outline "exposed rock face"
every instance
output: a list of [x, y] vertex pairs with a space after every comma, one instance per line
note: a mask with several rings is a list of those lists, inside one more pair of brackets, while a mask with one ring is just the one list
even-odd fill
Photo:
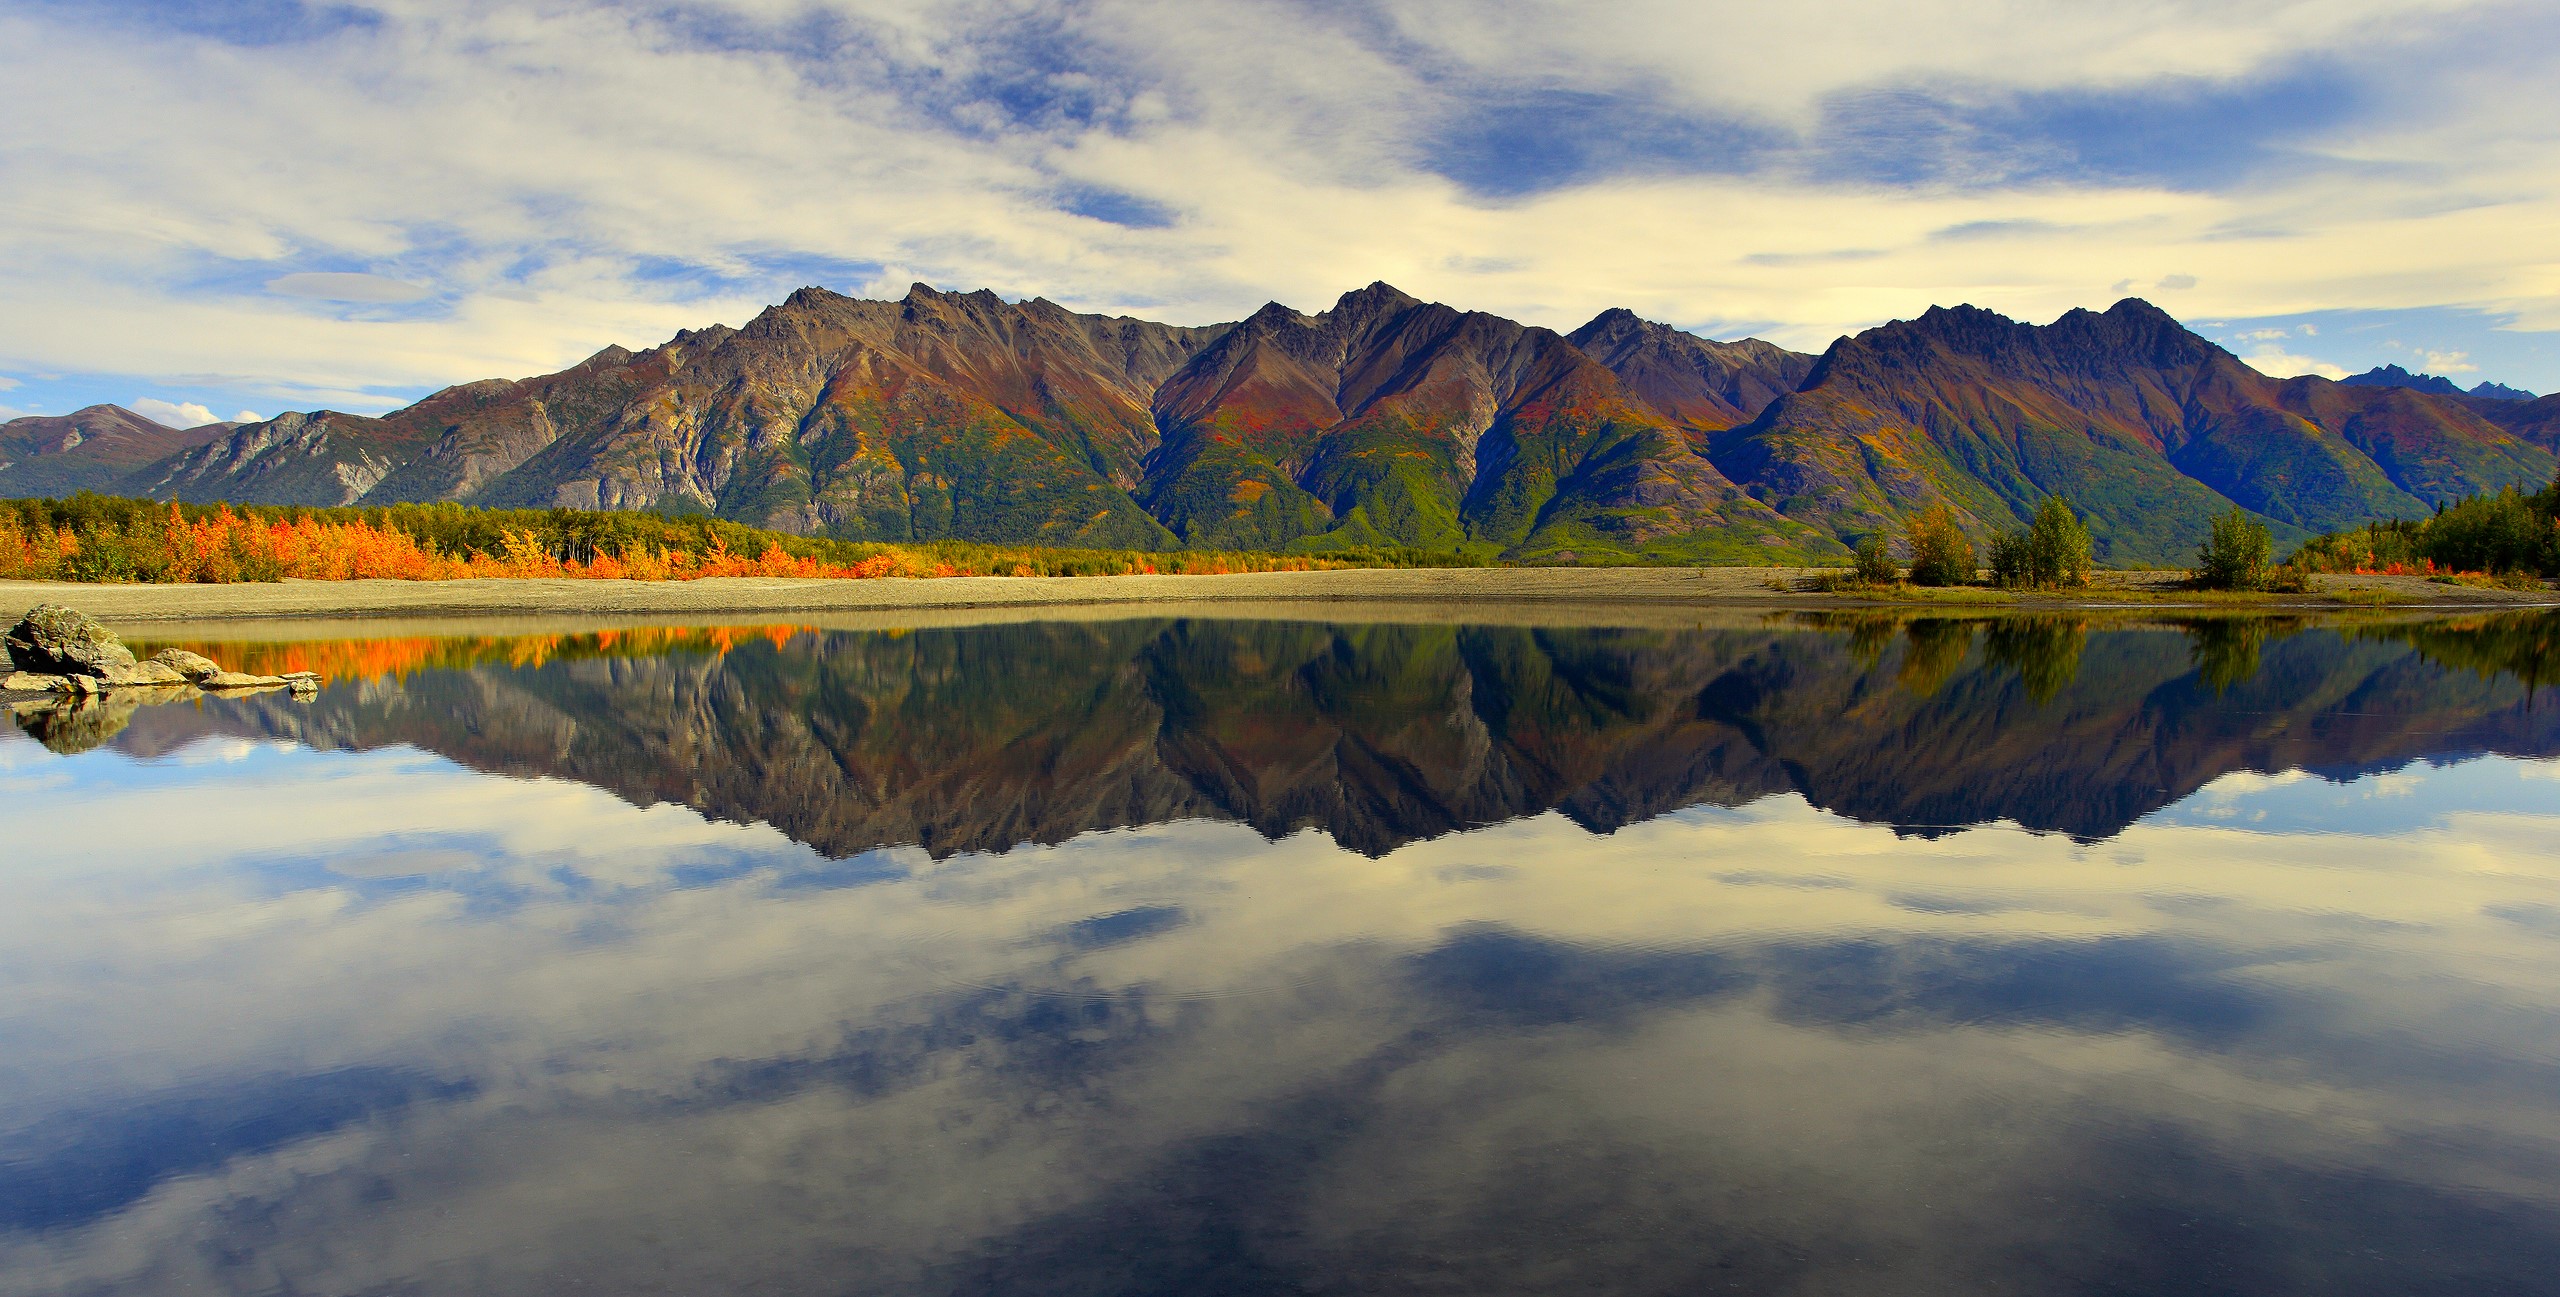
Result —
[[37, 674], [104, 678], [112, 673], [132, 671], [137, 665], [133, 655], [110, 630], [86, 615], [64, 605], [44, 604], [32, 609], [6, 635], [5, 642], [12, 663], [18, 671]]
[[413, 452], [421, 437], [398, 421], [322, 411], [284, 414], [267, 421], [238, 426], [213, 441], [143, 468], [120, 481], [114, 489], [122, 494], [196, 502], [226, 501], [339, 507], [357, 502]]
[[156, 498], [310, 504], [453, 500], [490, 506], [603, 508], [686, 507], [789, 530], [882, 540], [976, 539], [1158, 548], [1173, 541], [1127, 494], [1156, 439], [1147, 403], [1157, 384], [1217, 331], [1074, 313], [1042, 300], [1007, 304], [990, 293], [948, 294], [917, 284], [901, 302], [860, 301], [809, 287], [740, 329], [690, 330], [645, 353], [610, 347], [565, 372], [517, 382], [493, 380], [456, 386], [379, 419], [335, 413], [281, 416], [129, 477], [121, 489]]

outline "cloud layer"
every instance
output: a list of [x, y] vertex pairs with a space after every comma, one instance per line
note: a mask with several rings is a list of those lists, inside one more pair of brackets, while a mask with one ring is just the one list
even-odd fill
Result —
[[[1938, 303], [1970, 301], [2036, 320], [2138, 291], [2188, 319], [2459, 307], [2411, 349], [2488, 355], [2480, 331], [2560, 328], [2560, 260], [2546, 235], [2560, 209], [2560, 18], [2541, 7], [2446, 0], [2104, 4], [1670, 3], [1153, 0], [701, 0], [671, 4], [234, 0], [141, 9], [89, 0], [41, 0], [0, 15], [0, 47], [30, 51], [0, 91], [0, 373], [145, 380], [170, 398], [377, 408], [451, 381], [552, 370], [612, 341], [639, 346], [712, 319], [737, 323], [799, 283], [894, 294], [911, 278], [1193, 323], [1237, 318], [1270, 297], [1309, 307], [1368, 280], [1564, 328], [1611, 304], [1726, 335], [1751, 330], [1800, 347]], [[2555, 387], [2555, 372], [2483, 375]]]

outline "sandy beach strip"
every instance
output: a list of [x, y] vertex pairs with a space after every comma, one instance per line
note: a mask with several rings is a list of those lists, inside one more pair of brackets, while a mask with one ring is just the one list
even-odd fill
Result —
[[[1343, 617], [1358, 605], [1427, 606], [1444, 615], [1476, 612], [1498, 621], [1527, 609], [1557, 615], [1574, 606], [1705, 609], [1836, 608], [1891, 604], [1892, 599], [1806, 590], [1808, 572], [1755, 568], [1432, 568], [1241, 574], [843, 580], [754, 578], [661, 582], [554, 579], [488, 579], [438, 582], [370, 581], [169, 585], [0, 582], [0, 615], [48, 602], [66, 603], [110, 623], [308, 618], [757, 618], [786, 614], [880, 614], [967, 610], [1124, 609], [1133, 614], [1226, 604], [1300, 615]], [[2323, 578], [2320, 595], [2268, 601], [2271, 607], [2369, 606], [2377, 600], [2442, 609], [2551, 605], [2552, 591], [2515, 592], [2433, 584], [2414, 578]], [[2110, 573], [2088, 591], [2023, 600], [2031, 606], [2101, 607], [2116, 599], [2175, 600], [2176, 574]]]

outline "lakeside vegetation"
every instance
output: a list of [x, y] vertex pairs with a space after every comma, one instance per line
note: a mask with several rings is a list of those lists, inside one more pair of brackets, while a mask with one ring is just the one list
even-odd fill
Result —
[[[2315, 574], [2424, 576], [2442, 583], [2529, 590], [2560, 574], [2560, 477], [2550, 485], [2531, 495], [2512, 487], [2442, 505], [2427, 519], [2381, 521], [2312, 538], [2280, 563], [2272, 562], [2273, 536], [2266, 523], [2236, 506], [2214, 520], [2184, 583], [2190, 591], [2305, 594]], [[2091, 585], [2091, 537], [2071, 501], [2048, 496], [2028, 527], [1998, 534], [1991, 541], [1987, 575], [1976, 572], [1971, 544], [1942, 507], [1930, 510], [1908, 524], [1908, 572], [1894, 559], [1895, 536], [1882, 528], [1860, 541], [1850, 567], [1821, 579], [1820, 588], [1837, 592], [1875, 591], [1890, 587], [1952, 588], [1982, 585], [2015, 592], [2071, 590]]]
[[1457, 556], [1394, 548], [1352, 548], [1319, 555], [1056, 548], [947, 541], [913, 544], [851, 542], [765, 530], [704, 515], [576, 510], [492, 510], [446, 503], [357, 508], [172, 504], [83, 493], [69, 498], [0, 501], [0, 579], [138, 583], [210, 583], [357, 579], [440, 580], [492, 577], [676, 580], [744, 576], [835, 578], [1193, 574], [1465, 565]]
[[2497, 578], [2544, 578], [2560, 576], [2560, 477], [2541, 491], [2529, 494], [2512, 487], [2493, 493], [2473, 496], [2442, 506], [2428, 519], [2381, 522], [2317, 537], [2301, 546], [2287, 562], [2306, 571], [2435, 576], [2456, 579], [2469, 575]]
[[[1484, 555], [1381, 546], [1308, 553], [1062, 548], [949, 541], [905, 544], [813, 537], [757, 528], [705, 514], [564, 509], [497, 510], [442, 503], [353, 508], [172, 504], [83, 493], [66, 499], [0, 500], [0, 579], [133, 583], [213, 583], [381, 578], [426, 581], [489, 577], [673, 580], [745, 576], [832, 578], [1201, 574], [1491, 565]], [[2307, 593], [2315, 573], [2424, 576], [2445, 584], [2533, 589], [2560, 572], [2560, 480], [2539, 492], [2504, 491], [2455, 501], [2422, 520], [2380, 522], [2314, 538], [2278, 564], [2267, 524], [2236, 507], [2214, 521], [2179, 591], [2236, 596]], [[2073, 501], [2049, 496], [2027, 526], [1992, 536], [1983, 561], [1951, 512], [1940, 506], [1861, 539], [1848, 566], [1817, 575], [1810, 589], [1956, 602], [2089, 590], [2094, 576], [2092, 535]]]

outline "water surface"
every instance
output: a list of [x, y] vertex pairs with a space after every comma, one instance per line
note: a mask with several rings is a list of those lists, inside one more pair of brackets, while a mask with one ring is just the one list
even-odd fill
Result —
[[2438, 622], [1798, 619], [1698, 631], [1136, 620], [883, 633], [770, 627], [203, 645], [244, 667], [327, 671], [325, 692], [22, 719], [0, 755], [0, 1293], [2560, 1293], [2560, 706], [2551, 618]]

